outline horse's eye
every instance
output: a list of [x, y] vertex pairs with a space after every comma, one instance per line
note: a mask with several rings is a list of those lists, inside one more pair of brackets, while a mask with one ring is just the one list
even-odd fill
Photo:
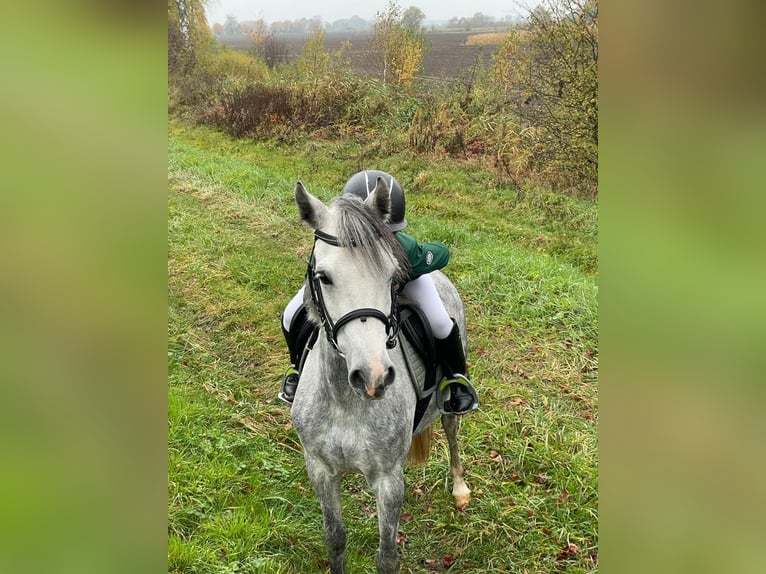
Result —
[[333, 284], [332, 280], [328, 276], [323, 273], [318, 273], [317, 276], [321, 283], [325, 285], [331, 285]]

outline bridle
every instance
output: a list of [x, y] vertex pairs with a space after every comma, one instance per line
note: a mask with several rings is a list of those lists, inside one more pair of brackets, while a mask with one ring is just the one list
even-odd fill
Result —
[[[367, 318], [374, 318], [384, 323], [388, 339], [386, 345], [389, 349], [396, 347], [399, 326], [397, 314], [397, 294], [392, 281], [391, 286], [391, 308], [388, 316], [378, 309], [370, 308], [362, 308], [353, 310], [342, 316], [335, 322], [330, 318], [325, 305], [320, 279], [316, 275], [314, 253], [313, 249], [307, 267], [307, 280], [310, 290], [312, 300], [316, 307], [327, 338], [333, 347], [340, 355], [344, 355], [337, 342], [338, 333], [343, 326], [356, 319], [366, 322]], [[314, 247], [318, 239], [332, 246], [341, 247], [337, 237], [330, 235], [319, 230], [314, 230]]]

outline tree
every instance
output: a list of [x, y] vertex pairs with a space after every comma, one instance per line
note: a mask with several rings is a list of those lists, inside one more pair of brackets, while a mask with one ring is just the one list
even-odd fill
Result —
[[228, 14], [225, 19], [224, 30], [225, 34], [230, 36], [237, 35], [241, 33], [240, 24], [236, 16]]
[[494, 17], [486, 15], [480, 12], [476, 12], [470, 20], [470, 25], [473, 27], [482, 27], [491, 26], [494, 22]]
[[252, 40], [256, 47], [256, 50], [260, 50], [270, 33], [269, 29], [263, 19], [259, 19], [254, 21], [243, 22], [241, 26], [242, 31]]
[[211, 36], [204, 10], [205, 0], [168, 0], [168, 67], [170, 72], [187, 73], [197, 64], [200, 56], [209, 43]]
[[296, 67], [304, 78], [314, 79], [315, 85], [325, 76], [330, 72], [332, 61], [331, 57], [324, 48], [324, 42], [326, 35], [325, 31], [320, 28], [310, 34], [299, 56], [296, 61]]
[[370, 45], [372, 57], [381, 73], [383, 83], [392, 82], [400, 86], [410, 85], [422, 69], [422, 64], [426, 49], [425, 37], [420, 29], [414, 31], [405, 27], [402, 22], [402, 14], [401, 9], [396, 0], [390, 0], [383, 12], [378, 12], [373, 27]]
[[573, 180], [588, 183], [594, 191], [597, 184], [598, 152], [598, 81], [597, 77], [598, 49], [597, 0], [544, 0], [529, 14], [526, 30], [510, 32], [506, 41], [498, 50], [495, 56], [493, 77], [513, 105], [517, 114], [535, 134], [534, 157], [538, 165], [562, 174], [568, 173]]
[[404, 28], [416, 34], [421, 32], [422, 26], [425, 16], [421, 9], [415, 6], [411, 6], [402, 13], [401, 23]]
[[254, 21], [250, 21], [241, 25], [242, 30], [247, 34], [254, 44], [252, 51], [254, 56], [263, 60], [271, 68], [284, 61], [287, 57], [289, 52], [288, 47], [279, 34], [275, 32], [279, 27], [268, 27], [263, 19]]

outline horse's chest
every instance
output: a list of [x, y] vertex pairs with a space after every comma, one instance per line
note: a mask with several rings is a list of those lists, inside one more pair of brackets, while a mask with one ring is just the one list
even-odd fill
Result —
[[335, 468], [350, 469], [365, 472], [377, 468], [384, 468], [395, 464], [406, 455], [407, 445], [403, 445], [402, 434], [393, 433], [374, 424], [368, 418], [329, 407], [321, 412], [303, 413], [293, 412], [293, 422], [304, 448], [312, 457], [320, 459], [327, 465]]

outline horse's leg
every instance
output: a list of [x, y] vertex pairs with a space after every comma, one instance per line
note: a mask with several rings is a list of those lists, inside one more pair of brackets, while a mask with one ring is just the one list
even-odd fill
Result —
[[466, 484], [463, 477], [463, 470], [460, 458], [457, 436], [459, 425], [459, 421], [457, 416], [452, 414], [443, 414], [441, 417], [442, 424], [448, 441], [450, 456], [450, 469], [453, 482], [453, 488], [452, 493], [455, 500], [455, 505], [458, 510], [463, 510], [468, 507], [470, 500], [470, 490]]
[[311, 482], [321, 506], [323, 517], [325, 542], [329, 553], [330, 569], [331, 574], [345, 574], [344, 559], [346, 536], [342, 521], [342, 509], [340, 487], [340, 477], [338, 473], [332, 472], [323, 465], [313, 460], [306, 454], [307, 471]]
[[398, 528], [404, 496], [404, 486], [403, 473], [401, 467], [393, 473], [376, 477], [375, 481], [370, 481], [370, 486], [376, 496], [380, 538], [378, 553], [376, 557], [377, 570], [379, 574], [397, 574], [400, 570], [400, 559], [397, 549], [397, 540]]

